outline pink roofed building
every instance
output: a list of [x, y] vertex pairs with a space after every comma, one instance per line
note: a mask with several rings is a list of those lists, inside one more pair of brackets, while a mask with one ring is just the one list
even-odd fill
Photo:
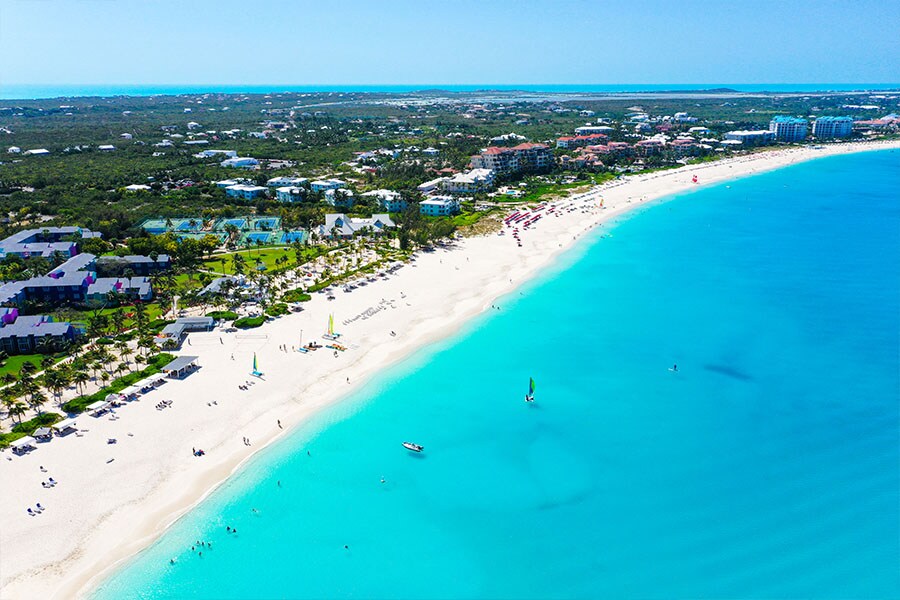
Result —
[[490, 169], [498, 175], [503, 175], [515, 173], [547, 170], [554, 165], [554, 157], [551, 149], [543, 144], [523, 143], [509, 148], [499, 147], [489, 147], [479, 154], [472, 157], [472, 167], [478, 169]]
[[635, 153], [639, 156], [650, 156], [659, 154], [665, 149], [665, 142], [658, 139], [648, 139], [639, 141], [635, 144], [634, 149]]

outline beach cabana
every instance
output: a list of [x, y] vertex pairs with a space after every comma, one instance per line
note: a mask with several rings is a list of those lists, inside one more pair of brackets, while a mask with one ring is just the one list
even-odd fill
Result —
[[109, 407], [109, 402], [103, 401], [97, 401], [87, 406], [85, 410], [94, 417], [99, 416], [105, 412]]
[[58, 422], [51, 427], [54, 429], [58, 435], [62, 436], [72, 432], [77, 431], [77, 424], [75, 419], [69, 418]]
[[49, 427], [40, 427], [33, 432], [33, 436], [36, 440], [43, 441], [48, 441], [52, 439], [52, 429]]
[[119, 394], [127, 400], [132, 400], [137, 398], [141, 390], [141, 388], [135, 385], [132, 385], [122, 390]]
[[154, 377], [148, 377], [136, 383], [133, 387], [137, 388], [140, 392], [144, 393], [150, 391], [154, 388], [154, 384], [155, 380]]
[[24, 437], [10, 443], [10, 447], [15, 454], [23, 454], [35, 448], [35, 439], [29, 435]]
[[109, 405], [114, 406], [118, 405], [122, 400], [122, 399], [119, 393], [111, 393], [106, 396], [105, 400]]
[[158, 373], [148, 378], [152, 385], [156, 386], [156, 387], [160, 386], [166, 382], [166, 373]]
[[180, 379], [186, 376], [198, 368], [197, 361], [199, 357], [195, 356], [180, 356], [163, 367], [161, 370], [169, 376], [167, 377]]

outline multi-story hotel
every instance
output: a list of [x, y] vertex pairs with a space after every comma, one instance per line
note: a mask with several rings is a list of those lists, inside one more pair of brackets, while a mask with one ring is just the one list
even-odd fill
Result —
[[813, 124], [813, 136], [821, 138], [846, 137], [852, 135], [853, 123], [853, 119], [847, 116], [841, 117], [824, 116], [816, 119]]
[[736, 130], [727, 132], [724, 136], [724, 140], [733, 140], [740, 141], [746, 147], [764, 145], [771, 143], [775, 140], [775, 132], [768, 130]]
[[550, 169], [554, 163], [554, 157], [551, 149], [543, 144], [524, 143], [510, 148], [490, 147], [478, 155], [472, 156], [472, 166], [476, 169], [488, 169], [499, 175], [503, 175], [521, 172], [541, 171]]
[[805, 140], [808, 129], [808, 124], [806, 120], [798, 118], [786, 116], [776, 116], [770, 121], [769, 130], [774, 132], [777, 140], [789, 142], [800, 141]]

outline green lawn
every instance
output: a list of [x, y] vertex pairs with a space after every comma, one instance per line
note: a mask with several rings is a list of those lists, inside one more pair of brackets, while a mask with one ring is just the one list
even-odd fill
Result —
[[459, 214], [452, 217], [454, 225], [458, 227], [463, 227], [472, 225], [479, 221], [482, 218], [493, 212], [494, 209], [487, 211], [464, 213]]
[[[294, 265], [296, 258], [295, 250], [288, 246], [253, 248], [214, 256], [203, 263], [203, 268], [216, 273], [223, 273], [223, 265], [222, 261], [224, 258], [224, 275], [234, 275], [234, 265], [232, 259], [233, 254], [239, 254], [244, 257], [247, 272], [256, 268], [257, 258], [261, 260], [267, 271]], [[303, 262], [308, 262], [323, 254], [328, 250], [315, 246], [303, 248]], [[280, 265], [276, 265], [276, 260], [286, 256], [289, 260]]]
[[39, 370], [41, 370], [40, 363], [44, 356], [41, 354], [28, 354], [24, 355], [16, 355], [8, 357], [2, 366], [0, 366], [0, 377], [9, 373], [18, 374], [22, 366], [26, 362], [30, 362]]
[[[54, 318], [58, 321], [68, 321], [76, 323], [86, 324], [95, 313], [95, 311], [66, 309], [54, 313]], [[126, 317], [124, 324], [126, 329], [134, 328], [135, 324], [133, 316], [134, 312], [134, 307], [125, 305], [120, 308], [113, 307], [101, 309], [99, 313], [108, 316], [117, 311], [121, 310], [125, 313]], [[163, 310], [158, 303], [152, 302], [144, 305], [147, 321], [152, 321], [158, 318], [163, 314]]]

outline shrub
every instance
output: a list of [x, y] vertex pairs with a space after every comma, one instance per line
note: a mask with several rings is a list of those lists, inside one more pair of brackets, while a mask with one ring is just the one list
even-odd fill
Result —
[[206, 314], [207, 317], [210, 317], [216, 320], [225, 320], [232, 321], [238, 319], [239, 315], [232, 311], [213, 311]]
[[286, 303], [275, 303], [266, 310], [267, 314], [273, 317], [278, 317], [289, 313], [289, 309]]
[[285, 293], [282, 298], [287, 302], [305, 302], [311, 300], [312, 296], [306, 293], [300, 289], [293, 289]]
[[56, 413], [50, 413], [48, 412], [18, 424], [14, 425], [10, 433], [0, 434], [0, 448], [4, 448], [8, 447], [10, 443], [25, 436], [33, 434], [36, 429], [54, 424], [64, 417]]
[[235, 320], [233, 324], [235, 328], [244, 328], [242, 329], [255, 328], [261, 326], [265, 322], [266, 318], [264, 314], [256, 317], [246, 317]]
[[96, 340], [96, 344], [101, 345], [111, 345], [115, 342], [114, 341], [113, 339], [106, 337], [102, 337], [104, 338], [99, 338]]
[[159, 318], [153, 320], [148, 323], [147, 328], [148, 331], [154, 333], [158, 333], [167, 325], [171, 324], [175, 322], [174, 320], [170, 320]]

